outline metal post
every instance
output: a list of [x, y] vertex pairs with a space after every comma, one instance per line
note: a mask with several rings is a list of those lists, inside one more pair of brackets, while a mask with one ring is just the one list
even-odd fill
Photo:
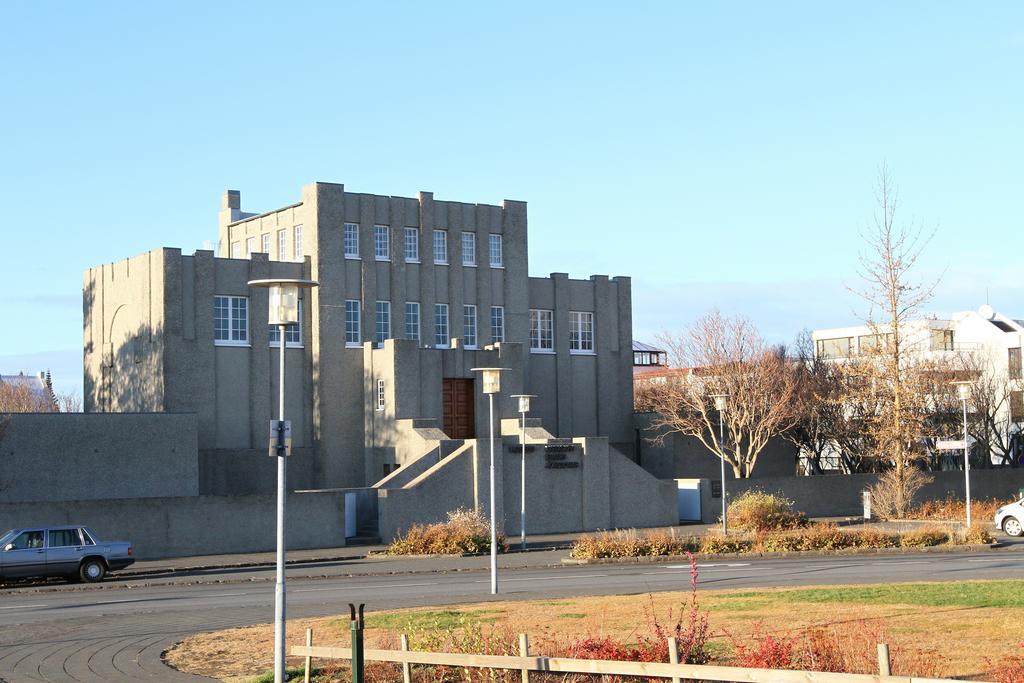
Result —
[[[312, 658], [306, 655], [304, 665], [304, 675], [303, 679], [304, 683], [310, 683], [311, 679]], [[311, 648], [313, 640], [313, 633], [312, 628], [306, 628], [306, 646]]]
[[525, 418], [526, 412], [521, 412], [521, 498], [521, 518], [520, 522], [521, 530], [521, 550], [526, 551], [526, 467], [526, 463], [525, 459], [526, 451], [525, 437], [526, 439]]
[[964, 461], [965, 475], [966, 516], [966, 524], [969, 529], [971, 525], [971, 504], [970, 481], [970, 473], [967, 418], [967, 398], [962, 400], [963, 406]]
[[725, 466], [724, 418], [722, 414], [724, 410], [719, 410], [720, 432], [720, 439], [719, 446], [722, 451], [721, 466], [721, 486], [722, 508], [722, 525], [723, 535], [727, 535], [728, 531], [727, 522], [726, 489]]
[[277, 456], [278, 462], [276, 528], [276, 573], [275, 596], [275, 654], [274, 659], [275, 683], [282, 683], [286, 682], [285, 659], [286, 621], [285, 606], [286, 589], [285, 580], [285, 527], [286, 465], [284, 421], [285, 391], [285, 371], [286, 325], [282, 323], [279, 327], [280, 342], [279, 351], [279, 415]]
[[494, 426], [493, 393], [489, 393], [489, 429], [490, 451], [490, 530], [491, 534], [490, 545], [491, 594], [497, 594], [497, 537], [496, 530], [495, 471], [494, 438]]
[[352, 679], [353, 683], [364, 683], [364, 657], [363, 640], [364, 618], [363, 616], [364, 604], [358, 605], [358, 616], [355, 604], [349, 603], [350, 610], [352, 643], [351, 658]]
[[880, 676], [887, 677], [891, 675], [891, 664], [888, 645], [880, 642], [877, 646], [877, 656]]

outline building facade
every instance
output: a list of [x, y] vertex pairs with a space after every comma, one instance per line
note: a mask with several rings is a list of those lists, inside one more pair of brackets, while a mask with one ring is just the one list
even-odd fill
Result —
[[631, 295], [629, 278], [598, 276], [576, 281], [561, 272], [542, 279], [528, 275], [527, 209], [524, 202], [506, 201], [499, 206], [440, 201], [424, 191], [416, 199], [347, 192], [341, 184], [315, 183], [303, 188], [300, 202], [266, 213], [243, 213], [239, 192], [225, 192], [220, 217], [218, 254], [201, 250], [190, 256], [168, 247], [86, 271], [84, 286], [85, 411], [90, 412], [193, 412], [198, 420], [200, 475], [208, 491], [227, 493], [266, 489], [272, 480], [272, 465], [246, 456], [266, 453], [281, 342], [267, 324], [267, 294], [247, 287], [248, 280], [272, 277], [302, 277], [319, 281], [319, 287], [302, 293], [302, 322], [286, 333], [286, 399], [296, 455], [291, 468], [296, 488], [365, 487], [421, 455], [427, 441], [487, 436], [487, 405], [472, 367], [505, 366], [496, 419], [516, 417], [513, 393], [535, 393], [532, 413], [554, 437], [604, 436], [627, 455], [633, 451]]

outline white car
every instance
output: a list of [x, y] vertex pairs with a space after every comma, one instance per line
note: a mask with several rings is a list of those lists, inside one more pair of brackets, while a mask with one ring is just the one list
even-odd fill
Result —
[[999, 508], [996, 510], [994, 520], [996, 527], [1010, 536], [1015, 537], [1021, 536], [1024, 531], [1024, 498], [1015, 502]]

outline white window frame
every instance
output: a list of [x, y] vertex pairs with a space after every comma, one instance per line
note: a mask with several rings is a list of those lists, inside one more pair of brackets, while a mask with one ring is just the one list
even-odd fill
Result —
[[503, 306], [491, 306], [490, 310], [491, 342], [505, 342], [505, 319]]
[[375, 332], [374, 339], [376, 344], [383, 345], [385, 340], [391, 338], [391, 302], [378, 300], [375, 307]]
[[[286, 348], [303, 348], [302, 306], [303, 302], [301, 299], [297, 301], [298, 307], [298, 322], [289, 324], [286, 329]], [[277, 325], [268, 325], [268, 330], [269, 346], [273, 348], [280, 348], [279, 330]]]
[[405, 338], [409, 340], [419, 342], [421, 333], [420, 320], [420, 311], [421, 307], [419, 302], [406, 302], [405, 307]]
[[476, 254], [476, 232], [464, 231], [461, 234], [461, 261], [463, 266], [472, 267], [477, 267]]
[[[249, 323], [248, 306], [249, 302], [248, 297], [228, 295], [214, 295], [214, 345], [219, 346], [225, 346], [246, 347], [250, 346], [248, 329]], [[226, 303], [226, 326], [227, 338], [218, 339], [217, 318], [217, 309], [220, 299]], [[236, 323], [239, 316], [234, 302], [241, 302], [244, 313], [244, 324], [241, 330], [236, 329]], [[235, 334], [241, 332], [240, 336]]]
[[469, 349], [474, 349], [478, 348], [478, 325], [477, 306], [472, 304], [463, 304], [463, 336], [462, 334], [463, 347]]
[[448, 250], [448, 231], [443, 229], [435, 229], [433, 232], [433, 260], [436, 265], [449, 265]]
[[247, 256], [251, 256], [254, 252], [255, 254], [256, 238], [254, 237], [248, 237], [246, 240], [246, 248]]
[[242, 243], [239, 241], [235, 241], [230, 243], [230, 258], [234, 259], [238, 259], [242, 258]]
[[570, 353], [576, 355], [595, 355], [594, 322], [594, 312], [576, 311], [570, 311]]
[[278, 261], [287, 261], [287, 229], [278, 229]]
[[346, 259], [360, 259], [359, 242], [359, 223], [345, 222], [343, 229], [343, 254]]
[[303, 226], [300, 224], [293, 227], [293, 260], [300, 262], [304, 259], [303, 244]]
[[450, 333], [449, 320], [449, 307], [447, 303], [435, 303], [435, 313], [434, 317], [435, 327], [435, 346], [438, 348], [449, 348], [450, 344], [449, 331]]
[[381, 379], [377, 379], [376, 396], [376, 411], [383, 411], [386, 405], [385, 380]]
[[271, 240], [272, 236], [270, 232], [261, 234], [261, 242], [262, 252], [268, 255], [269, 259], [272, 244]]
[[390, 226], [378, 224], [374, 226], [374, 253], [376, 261], [391, 261], [390, 240]]
[[503, 239], [501, 234], [490, 233], [489, 236], [489, 263], [492, 268], [504, 268], [503, 255]]
[[[554, 320], [553, 311], [548, 309], [530, 309], [530, 353], [554, 353]], [[548, 334], [544, 334], [546, 327]]]
[[[345, 343], [347, 347], [354, 348], [360, 347], [362, 343], [361, 324], [361, 300], [345, 300]], [[349, 338], [350, 329], [349, 325], [350, 321], [349, 314], [354, 313], [355, 336], [356, 340], [354, 341]]]
[[404, 258], [406, 263], [420, 263], [420, 241], [419, 237], [420, 233], [419, 229], [414, 227], [406, 227], [404, 230]]

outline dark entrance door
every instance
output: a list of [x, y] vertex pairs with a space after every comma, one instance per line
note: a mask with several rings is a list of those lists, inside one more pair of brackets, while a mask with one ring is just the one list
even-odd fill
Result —
[[443, 383], [443, 430], [451, 439], [468, 439], [475, 438], [474, 386], [474, 379], [444, 378]]

